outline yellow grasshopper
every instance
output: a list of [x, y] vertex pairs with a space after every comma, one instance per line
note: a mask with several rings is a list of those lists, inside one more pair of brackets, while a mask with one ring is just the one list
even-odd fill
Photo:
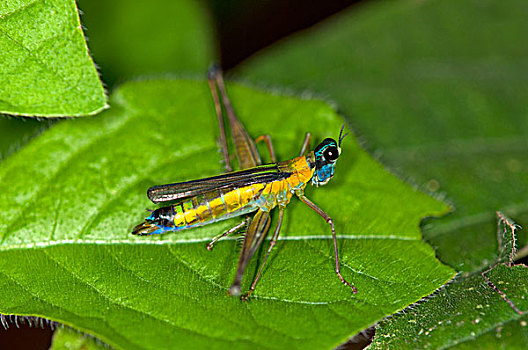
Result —
[[[355, 287], [344, 279], [340, 271], [336, 234], [332, 218], [307, 198], [304, 194], [304, 190], [308, 183], [317, 186], [326, 185], [333, 175], [336, 162], [341, 152], [341, 142], [345, 136], [342, 127], [338, 141], [327, 137], [312, 151], [308, 151], [311, 135], [307, 132], [298, 157], [277, 163], [270, 136], [265, 134], [254, 141], [236, 116], [227, 95], [221, 71], [214, 66], [209, 72], [209, 82], [220, 127], [220, 139], [227, 172], [221, 175], [197, 180], [151, 187], [147, 193], [150, 200], [155, 203], [171, 202], [171, 204], [154, 210], [143, 222], [134, 228], [133, 234], [142, 235], [160, 234], [169, 231], [178, 231], [205, 225], [237, 216], [246, 216], [245, 220], [212, 240], [206, 248], [210, 251], [214, 243], [222, 238], [245, 228], [242, 248], [234, 281], [229, 289], [229, 295], [237, 296], [241, 295], [241, 284], [244, 272], [250, 260], [263, 241], [270, 227], [270, 211], [278, 206], [278, 223], [272, 236], [268, 250], [257, 274], [249, 290], [241, 299], [246, 300], [255, 288], [272, 249], [276, 244], [282, 223], [286, 206], [294, 195], [318, 214], [330, 225], [333, 238], [335, 255], [335, 271], [341, 282], [356, 292]], [[237, 159], [242, 170], [232, 172], [229, 157], [221, 103], [219, 99], [218, 90], [221, 95]], [[263, 165], [256, 146], [258, 141], [265, 141], [273, 164]], [[255, 213], [251, 218], [249, 213]]]

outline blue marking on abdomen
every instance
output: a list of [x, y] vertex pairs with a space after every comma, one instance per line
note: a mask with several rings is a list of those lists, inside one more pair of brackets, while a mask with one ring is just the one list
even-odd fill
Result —
[[162, 234], [166, 232], [174, 232], [189, 228], [194, 226], [173, 227], [155, 225], [159, 227], [158, 229], [154, 231], [149, 234], [150, 235]]

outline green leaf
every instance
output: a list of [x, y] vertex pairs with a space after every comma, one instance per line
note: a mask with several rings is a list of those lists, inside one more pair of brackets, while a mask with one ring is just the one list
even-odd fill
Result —
[[[360, 148], [351, 135], [345, 139], [335, 178], [326, 187], [306, 189], [307, 196], [333, 217], [339, 236], [341, 265], [344, 276], [358, 287], [357, 295], [341, 284], [334, 272], [333, 246], [328, 225], [307, 207], [295, 200], [288, 206], [280, 239], [253, 297], [247, 303], [226, 295], [233, 277], [239, 252], [235, 238], [218, 243], [212, 253], [204, 248], [211, 238], [240, 220], [235, 219], [191, 230], [154, 237], [137, 237], [130, 234], [131, 228], [146, 216], [144, 209], [153, 207], [145, 197], [148, 186], [209, 176], [222, 172], [215, 140], [218, 134], [214, 109], [206, 82], [155, 80], [124, 84], [113, 96], [112, 109], [95, 118], [71, 120], [56, 125], [0, 164], [0, 190], [5, 199], [0, 203], [2, 240], [0, 244], [0, 313], [39, 316], [58, 321], [94, 335], [113, 346], [130, 349], [178, 347], [251, 348], [327, 348], [335, 346], [373, 322], [429, 294], [453, 276], [453, 271], [436, 260], [432, 249], [422, 241], [418, 226], [422, 217], [446, 213], [446, 205], [410, 187], [389, 173]], [[229, 89], [234, 106], [251, 135], [271, 133], [279, 159], [288, 159], [298, 154], [305, 131], [312, 132], [316, 140], [337, 135], [343, 121], [326, 102], [274, 95], [230, 84]], [[243, 287], [247, 289], [263, 256], [261, 251], [247, 269]]]
[[[424, 301], [387, 320], [382, 321], [377, 327], [371, 349], [406, 348], [436, 349], [441, 348], [483, 348], [496, 349], [501, 347], [508, 348], [507, 344], [512, 343], [517, 344], [514, 348], [520, 349], [525, 348], [522, 343], [527, 344], [525, 327], [528, 317], [519, 315], [491, 288], [480, 274], [457, 278], [445, 288]], [[506, 328], [518, 328], [513, 333]]]
[[[440, 258], [458, 270], [466, 272], [479, 271], [496, 259], [496, 249], [494, 211], [501, 210], [514, 217], [522, 225], [528, 223], [528, 170], [528, 116], [526, 106], [528, 87], [524, 78], [528, 73], [528, 48], [518, 33], [528, 32], [528, 1], [510, 1], [503, 3], [489, 0], [477, 1], [435, 0], [422, 2], [409, 1], [376, 1], [357, 6], [325, 23], [270, 48], [246, 62], [237, 72], [249, 81], [288, 87], [301, 91], [307, 89], [335, 100], [354, 128], [371, 149], [379, 150], [384, 162], [428, 190], [447, 195], [457, 209], [454, 214], [426, 225], [424, 235], [435, 247]], [[526, 234], [521, 232], [520, 245], [527, 244]]]
[[526, 316], [518, 320], [506, 322], [492, 329], [488, 332], [481, 335], [473, 341], [469, 340], [463, 343], [457, 344], [453, 349], [465, 350], [463, 349], [470, 350], [477, 348], [485, 350], [494, 350], [498, 348], [498, 342], [503, 349], [524, 349], [528, 347], [528, 343], [526, 335], [526, 327], [528, 323], [528, 317]]
[[409, 347], [426, 349], [451, 348], [466, 349], [484, 348], [488, 349], [507, 348], [526, 348], [528, 341], [526, 334], [528, 303], [528, 290], [524, 281], [528, 280], [528, 268], [524, 265], [513, 265], [512, 261], [515, 250], [515, 233], [516, 225], [499, 213], [499, 237], [501, 257], [493, 267], [484, 272], [457, 276], [455, 280], [437, 293], [413, 307], [378, 324], [375, 337], [371, 347], [374, 349], [405, 348]]
[[78, 116], [95, 114], [106, 107], [106, 97], [96, 70], [87, 50], [76, 7], [75, 1], [54, 0], [44, 1], [19, 0], [0, 2], [0, 113], [30, 116]]
[[101, 350], [108, 349], [108, 346], [102, 343], [96, 339], [78, 332], [69, 328], [59, 328], [54, 332], [52, 345], [50, 349], [55, 350]]
[[138, 0], [81, 0], [78, 5], [83, 12], [81, 19], [86, 29], [92, 55], [100, 67], [103, 79], [109, 86], [145, 75], [157, 75], [171, 73], [187, 74], [192, 73], [204, 74], [217, 55], [214, 39], [213, 23], [209, 17], [203, 2], [190, 0], [169, 1], [165, 0], [142, 1]]

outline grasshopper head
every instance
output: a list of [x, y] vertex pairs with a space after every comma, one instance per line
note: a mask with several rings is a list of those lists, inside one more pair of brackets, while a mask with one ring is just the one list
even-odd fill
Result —
[[314, 150], [315, 162], [315, 172], [312, 178], [312, 184], [316, 186], [321, 186], [326, 184], [333, 177], [334, 173], [335, 165], [339, 156], [341, 153], [341, 140], [348, 134], [342, 135], [344, 124], [339, 135], [339, 142], [337, 142], [331, 138], [324, 139]]

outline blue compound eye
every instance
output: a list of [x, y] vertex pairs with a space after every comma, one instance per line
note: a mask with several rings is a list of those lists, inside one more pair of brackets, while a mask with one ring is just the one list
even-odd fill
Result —
[[339, 156], [339, 152], [337, 148], [338, 147], [332, 147], [332, 146], [326, 148], [323, 153], [324, 158], [328, 161], [332, 161], [330, 162], [336, 161]]

